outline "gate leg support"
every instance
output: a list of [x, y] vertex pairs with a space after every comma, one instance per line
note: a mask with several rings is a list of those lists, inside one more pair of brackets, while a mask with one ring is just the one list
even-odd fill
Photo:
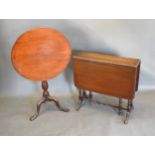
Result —
[[79, 96], [78, 107], [76, 109], [77, 111], [81, 108], [83, 100], [84, 100], [84, 94], [85, 92], [83, 90], [79, 89]]
[[123, 99], [119, 98], [119, 103], [118, 114], [121, 115], [122, 113], [122, 108], [121, 110], [122, 104], [122, 100]]
[[130, 114], [132, 109], [132, 104], [133, 106], [132, 100], [128, 100], [127, 111], [126, 112], [126, 116], [124, 122], [124, 124], [127, 124], [129, 119]]

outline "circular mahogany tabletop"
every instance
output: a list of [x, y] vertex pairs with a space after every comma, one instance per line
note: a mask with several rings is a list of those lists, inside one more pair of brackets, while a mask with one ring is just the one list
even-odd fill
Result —
[[37, 29], [33, 29], [26, 32], [18, 38], [12, 49], [12, 61], [13, 65], [17, 72], [26, 78], [36, 81], [45, 81], [50, 79], [56, 76], [60, 73], [64, 71], [68, 64], [70, 59], [71, 51], [71, 47], [69, 42], [62, 33], [61, 33], [54, 29], [50, 28], [35, 28]]

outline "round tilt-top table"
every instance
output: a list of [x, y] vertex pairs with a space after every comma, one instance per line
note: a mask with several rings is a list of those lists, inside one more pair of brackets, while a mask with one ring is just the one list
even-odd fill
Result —
[[41, 100], [37, 103], [37, 113], [31, 117], [30, 118], [31, 121], [35, 119], [39, 114], [41, 105], [47, 101], [53, 101], [55, 102], [57, 107], [61, 110], [67, 112], [69, 111], [69, 109], [61, 107], [58, 101], [55, 97], [49, 95], [48, 89], [48, 85], [47, 80], [49, 80], [55, 77], [59, 74], [64, 71], [68, 64], [70, 59], [71, 53], [71, 47], [69, 42], [63, 34], [56, 30], [52, 28], [36, 28], [28, 31], [21, 35], [17, 40], [14, 45], [12, 49], [12, 56], [11, 54], [12, 63], [15, 69], [19, 74], [28, 79], [35, 81], [42, 81], [43, 96]]

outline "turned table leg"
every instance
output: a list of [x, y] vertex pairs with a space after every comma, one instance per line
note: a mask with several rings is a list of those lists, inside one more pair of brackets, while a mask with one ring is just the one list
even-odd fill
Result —
[[122, 100], [123, 99], [119, 98], [119, 103], [118, 110], [118, 114], [121, 115], [122, 111]]
[[92, 100], [92, 93], [90, 90], [88, 94], [85, 90], [83, 90], [79, 89], [79, 99], [78, 106], [76, 110], [78, 111], [81, 107], [83, 104], [84, 99], [87, 99], [89, 102], [90, 104]]
[[92, 93], [93, 92], [89, 91], [89, 94], [88, 99], [90, 104], [92, 101], [92, 96], [93, 98]]
[[124, 122], [124, 124], [127, 124], [128, 122], [131, 111], [133, 108], [133, 104], [131, 99], [129, 99], [128, 102], [126, 114]]
[[[129, 119], [130, 114], [133, 109], [133, 101], [132, 99], [128, 99], [127, 108], [124, 108], [122, 105], [122, 98], [119, 98], [119, 104], [120, 105], [116, 106], [111, 105], [111, 106], [116, 108], [118, 109], [118, 113], [119, 115], [122, 114], [122, 110], [126, 110], [126, 116], [125, 114], [124, 124], [127, 124]], [[79, 110], [81, 107], [83, 103], [84, 99], [87, 99], [90, 103], [92, 100], [92, 93], [90, 90], [88, 94], [85, 90], [84, 90], [79, 89], [79, 97], [78, 108], [75, 110]]]
[[79, 96], [78, 107], [76, 109], [77, 111], [81, 108], [83, 100], [84, 100], [84, 93], [80, 88], [79, 90]]

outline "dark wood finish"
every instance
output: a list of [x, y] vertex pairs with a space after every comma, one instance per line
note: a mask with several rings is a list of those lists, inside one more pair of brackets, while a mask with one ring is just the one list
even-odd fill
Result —
[[122, 98], [129, 99], [133, 99], [135, 94], [135, 90], [138, 90], [138, 70], [140, 62], [138, 59], [130, 59], [101, 54], [97, 53], [96, 53], [81, 52], [75, 55], [74, 56], [74, 71], [75, 85], [79, 88], [89, 90], [100, 93], [102, 93]]
[[[85, 90], [101, 93], [117, 97], [119, 98], [119, 113], [121, 113], [121, 108], [122, 110], [121, 103], [121, 99], [123, 98], [129, 100], [128, 105], [127, 109], [126, 109], [128, 113], [131, 111], [130, 109], [133, 108], [132, 101], [135, 97], [135, 93], [138, 89], [139, 76], [140, 68], [140, 61], [139, 59], [127, 58], [120, 57], [93, 52], [86, 52], [82, 51], [84, 52], [78, 52], [73, 56], [74, 62], [73, 64], [74, 68], [74, 79], [76, 87], [83, 91], [84, 92], [80, 94], [79, 100], [80, 98], [80, 106], [84, 99], [88, 99], [84, 94]], [[127, 113], [125, 121], [125, 123], [126, 123], [128, 119], [128, 115]]]
[[58, 109], [60, 109], [60, 110], [65, 112], [69, 112], [69, 109], [65, 108], [66, 107], [61, 107], [57, 98], [53, 96], [50, 96], [49, 92], [48, 91], [48, 85], [47, 81], [43, 81], [42, 83], [43, 95], [42, 99], [37, 103], [37, 113], [33, 115], [30, 117], [30, 121], [32, 121], [36, 119], [39, 115], [41, 106], [43, 106], [41, 105], [47, 102], [47, 101], [51, 101], [55, 103]]

